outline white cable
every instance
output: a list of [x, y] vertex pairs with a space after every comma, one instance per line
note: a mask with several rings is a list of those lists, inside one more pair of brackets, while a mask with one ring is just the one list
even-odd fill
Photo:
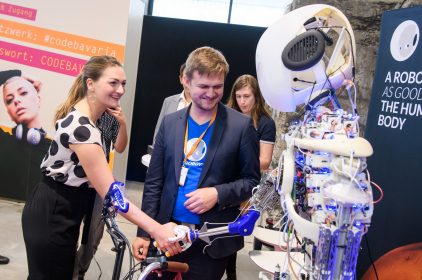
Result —
[[204, 246], [203, 251], [204, 256], [206, 254], [205, 251], [207, 247], [211, 246], [214, 241], [218, 239], [226, 238], [230, 238], [239, 236], [241, 235], [227, 235], [229, 236], [225, 236], [217, 237], [210, 241], [210, 243]]
[[306, 152], [305, 152], [301, 149], [299, 145], [296, 145], [296, 146], [301, 153], [305, 155], [308, 153]]
[[278, 225], [282, 222], [284, 218], [286, 218], [288, 214], [286, 213], [276, 222], [277, 223], [272, 226], [276, 228], [277, 228]]
[[[304, 270], [308, 272], [308, 271], [305, 267], [305, 266], [300, 263], [294, 258], [292, 257], [290, 253], [291, 253], [291, 245], [290, 247], [288, 243], [286, 243], [287, 247], [287, 258], [292, 261], [296, 263], [299, 266], [300, 270], [298, 271]], [[298, 280], [297, 275], [293, 269], [293, 267], [292, 265], [290, 269], [292, 274], [293, 276], [294, 274], [294, 278]], [[294, 225], [291, 230], [293, 236], [294, 229]]]
[[[222, 223], [217, 223], [205, 222], [204, 225], [227, 225], [231, 223], [234, 223], [241, 215], [241, 213], [239, 213], [237, 217], [236, 217], [234, 221], [230, 222]], [[248, 207], [250, 208], [243, 208], [246, 209], [258, 212], [259, 213], [260, 213], [262, 212], [257, 209], [253, 208]]]
[[[351, 179], [350, 181], [352, 182], [352, 178], [354, 178], [353, 173], [352, 175], [353, 162], [354, 156], [354, 152], [355, 151], [351, 150], [349, 158], [349, 167], [348, 172], [349, 176]], [[343, 166], [341, 167], [344, 167], [344, 159], [346, 159], [342, 157], [342, 164]]]
[[354, 88], [354, 102], [355, 108], [356, 110], [357, 98], [357, 90], [356, 85], [352, 80], [352, 84]]
[[289, 218], [287, 222], [286, 221], [286, 225], [283, 230], [283, 241], [287, 244], [289, 242], [289, 238], [286, 230], [288, 229], [288, 226], [290, 222], [294, 222]]
[[347, 173], [338, 169], [336, 165], [333, 165], [333, 166], [335, 170], [336, 171], [341, 174], [345, 175], [346, 177], [350, 177], [355, 183], [355, 184], [359, 185], [358, 181], [354, 178], [350, 176], [351, 175]]
[[367, 177], [367, 181], [370, 182], [371, 182], [369, 170], [367, 169], [366, 168]]
[[281, 190], [279, 190], [279, 187], [281, 179], [283, 167], [284, 153], [283, 151], [280, 156], [279, 161], [277, 168], [277, 175], [276, 179], [275, 190], [279, 193], [277, 194], [281, 194]]

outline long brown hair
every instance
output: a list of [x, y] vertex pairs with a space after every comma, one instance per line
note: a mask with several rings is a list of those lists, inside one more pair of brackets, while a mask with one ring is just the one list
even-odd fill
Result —
[[97, 81], [108, 67], [112, 67], [117, 66], [122, 67], [122, 65], [115, 57], [109, 56], [92, 56], [89, 60], [84, 66], [81, 73], [78, 76], [69, 91], [68, 96], [66, 100], [57, 110], [54, 118], [54, 122], [66, 116], [74, 105], [81, 100], [87, 95], [87, 79], [92, 79], [93, 81]]
[[248, 86], [250, 87], [252, 92], [255, 99], [255, 103], [251, 111], [251, 116], [252, 116], [255, 128], [257, 128], [260, 119], [262, 115], [266, 115], [267, 117], [271, 118], [269, 113], [265, 106], [265, 102], [259, 88], [258, 82], [256, 78], [251, 75], [246, 74], [237, 78], [233, 85], [227, 105], [227, 106], [236, 110], [242, 112], [236, 100], [236, 92], [241, 89]]

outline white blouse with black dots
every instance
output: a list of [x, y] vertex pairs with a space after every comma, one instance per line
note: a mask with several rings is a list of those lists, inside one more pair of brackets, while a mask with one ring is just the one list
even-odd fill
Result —
[[72, 108], [72, 111], [65, 117], [56, 122], [56, 132], [48, 152], [45, 156], [41, 164], [41, 172], [46, 176], [51, 177], [56, 181], [70, 186], [81, 187], [89, 187], [90, 185], [83, 169], [76, 154], [69, 148], [69, 144], [96, 144], [102, 147], [101, 136], [99, 129], [90, 121], [88, 117], [83, 115], [78, 111]]

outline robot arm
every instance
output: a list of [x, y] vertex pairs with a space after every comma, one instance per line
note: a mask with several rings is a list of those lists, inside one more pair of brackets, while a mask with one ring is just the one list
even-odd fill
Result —
[[262, 178], [260, 184], [254, 189], [253, 194], [249, 202], [250, 206], [244, 215], [240, 216], [236, 221], [229, 223], [225, 226], [208, 229], [207, 224], [206, 224], [199, 230], [193, 230], [185, 226], [180, 225], [175, 228], [176, 237], [170, 239], [171, 242], [179, 241], [184, 251], [198, 238], [209, 244], [210, 242], [209, 237], [224, 234], [247, 236], [252, 234], [256, 222], [263, 211], [274, 209], [280, 206], [280, 197], [276, 190], [273, 176], [268, 174]]
[[199, 230], [193, 230], [186, 226], [180, 225], [176, 226], [174, 230], [176, 237], [168, 239], [171, 242], [179, 242], [181, 246], [183, 251], [189, 248], [195, 240], [200, 239], [209, 244], [211, 243], [209, 237], [223, 234], [227, 234], [245, 236], [251, 235], [253, 231], [256, 222], [260, 215], [259, 211], [253, 208], [251, 208], [247, 213], [243, 215], [238, 219], [234, 222], [230, 223], [226, 226], [219, 227], [208, 229], [206, 224]]

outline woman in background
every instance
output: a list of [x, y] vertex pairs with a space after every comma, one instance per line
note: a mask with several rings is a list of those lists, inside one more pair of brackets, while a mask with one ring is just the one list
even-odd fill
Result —
[[259, 160], [260, 158], [260, 168], [262, 172], [268, 169], [271, 163], [276, 134], [276, 129], [274, 120], [273, 120], [265, 107], [265, 103], [258, 85], [256, 78], [250, 75], [241, 75], [235, 82], [232, 88], [229, 100], [227, 106], [252, 117], [255, 128], [258, 132], [260, 153]]
[[[86, 64], [70, 90], [68, 98], [55, 114], [56, 132], [48, 152], [41, 165], [41, 171], [45, 175], [26, 202], [22, 215], [22, 226], [28, 261], [29, 279], [72, 279], [78, 235], [82, 219], [89, 209], [87, 209], [91, 198], [89, 188], [93, 187], [103, 199], [115, 180], [109, 168], [101, 142], [101, 133], [96, 126], [98, 118], [109, 108], [116, 108], [125, 91], [126, 77], [122, 66], [114, 57], [106, 56], [97, 56], [91, 58]], [[170, 223], [162, 226], [144, 213], [133, 204], [129, 202], [128, 213], [120, 213], [128, 220], [147, 231], [158, 243], [161, 249], [168, 251], [172, 255], [179, 253], [181, 249], [178, 244], [168, 242], [168, 238], [174, 237], [173, 229], [175, 225]]]
[[[276, 130], [275, 123], [266, 109], [264, 105], [265, 103], [259, 88], [258, 82], [255, 77], [248, 75], [243, 75], [238, 77], [233, 86], [231, 92], [227, 106], [253, 118], [254, 126], [258, 133], [259, 147], [259, 154], [260, 168], [261, 172], [268, 170], [271, 163], [276, 134]], [[226, 270], [227, 280], [236, 280], [236, 266], [237, 252], [230, 257]]]

